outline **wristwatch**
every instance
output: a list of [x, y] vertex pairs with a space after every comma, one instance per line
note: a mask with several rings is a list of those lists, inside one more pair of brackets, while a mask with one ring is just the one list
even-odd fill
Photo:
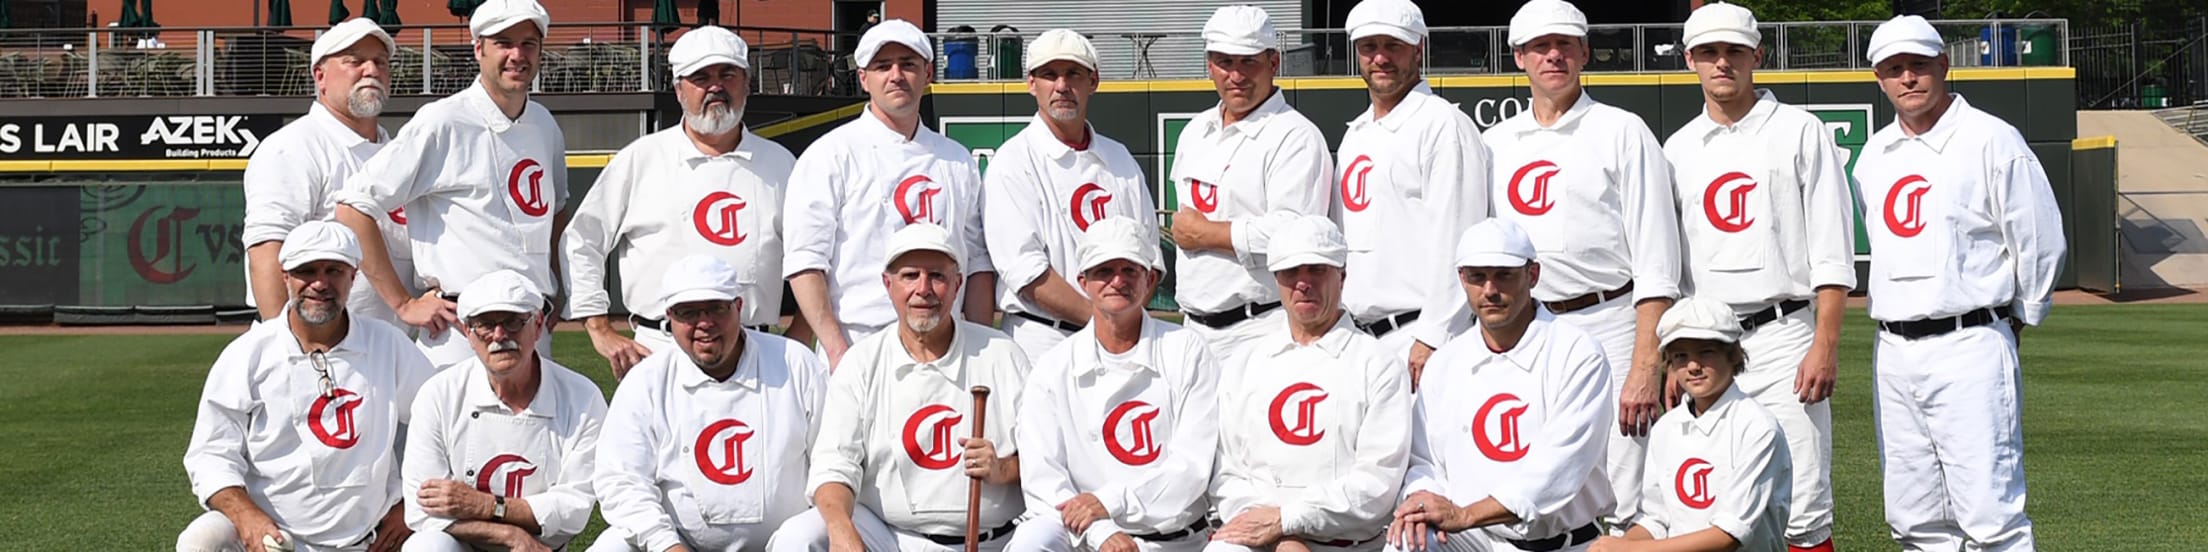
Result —
[[494, 509], [491, 521], [497, 521], [501, 520], [505, 517], [507, 504], [505, 496], [494, 496]]

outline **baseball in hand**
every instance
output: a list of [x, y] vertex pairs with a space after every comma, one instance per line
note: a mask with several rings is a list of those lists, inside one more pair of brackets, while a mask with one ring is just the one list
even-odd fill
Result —
[[291, 552], [293, 549], [288, 536], [280, 540], [278, 536], [273, 534], [264, 534], [262, 540], [263, 549], [269, 552]]

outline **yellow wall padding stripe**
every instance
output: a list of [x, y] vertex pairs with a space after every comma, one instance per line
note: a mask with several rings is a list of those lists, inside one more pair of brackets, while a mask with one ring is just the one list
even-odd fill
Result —
[[2072, 144], [2073, 150], [2081, 150], [2104, 149], [2113, 148], [2117, 147], [2116, 137], [2112, 136], [2083, 137], [2075, 139]]
[[859, 102], [836, 109], [804, 116], [754, 129], [753, 133], [765, 138], [772, 138], [849, 117], [855, 116], [863, 111], [866, 102]]

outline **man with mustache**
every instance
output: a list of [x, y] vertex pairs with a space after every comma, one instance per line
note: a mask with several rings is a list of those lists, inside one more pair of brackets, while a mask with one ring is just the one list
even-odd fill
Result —
[[1879, 326], [1873, 362], [1886, 522], [1903, 550], [2034, 550], [2033, 524], [2026, 514], [2018, 341], [2025, 326], [2041, 324], [2051, 308], [2051, 293], [2067, 248], [2060, 214], [2044, 168], [2016, 128], [1949, 92], [1947, 47], [1935, 28], [1921, 17], [1904, 15], [1880, 25], [1871, 36], [1868, 56], [1881, 89], [1896, 110], [1896, 121], [1872, 135], [1853, 171], [1873, 254], [1869, 274], [1870, 316]]
[[998, 148], [984, 177], [989, 255], [1000, 273], [998, 300], [1006, 310], [1004, 329], [1031, 358], [1039, 357], [1088, 321], [1091, 299], [1071, 282], [1075, 253], [1083, 233], [1100, 219], [1121, 217], [1155, 227], [1151, 195], [1137, 162], [1123, 145], [1096, 132], [1086, 117], [1101, 78], [1096, 50], [1086, 38], [1072, 30], [1058, 29], [1043, 33], [1028, 45], [1026, 60], [1028, 90], [1038, 103], [1038, 113], [1024, 129]]
[[1024, 455], [1021, 483], [1031, 518], [1019, 525], [1010, 550], [1128, 552], [1196, 551], [1205, 546], [1209, 532], [1207, 487], [1217, 449], [1217, 363], [1202, 337], [1177, 325], [1149, 318], [1146, 307], [1164, 270], [1154, 229], [1136, 219], [1112, 216], [1091, 225], [1081, 240], [1076, 275], [1094, 306], [1090, 324], [1036, 360], [1023, 399], [1019, 439]]
[[809, 449], [822, 418], [829, 377], [824, 362], [800, 343], [740, 325], [747, 294], [741, 271], [713, 255], [694, 254], [671, 263], [659, 276], [658, 288], [677, 344], [643, 359], [616, 390], [598, 455], [596, 487], [608, 528], [590, 548], [591, 552], [760, 551], [783, 521], [805, 511]]
[[[318, 95], [307, 114], [264, 138], [247, 164], [243, 177], [246, 208], [242, 236], [247, 248], [249, 303], [257, 308], [262, 321], [281, 317], [287, 294], [277, 258], [285, 235], [304, 221], [333, 219], [334, 197], [349, 176], [385, 145], [387, 137], [377, 121], [385, 103], [395, 41], [372, 20], [354, 19], [331, 27], [313, 42], [310, 64]], [[401, 246], [410, 243], [400, 210], [373, 217], [393, 255], [392, 264], [402, 283], [412, 281], [412, 255]], [[377, 296], [373, 287], [364, 279], [356, 283], [348, 300], [348, 313], [392, 324], [401, 324], [394, 311]]]
[[1223, 358], [1232, 358], [1250, 343], [1271, 333], [1281, 324], [1280, 299], [1265, 270], [1269, 238], [1280, 226], [1300, 215], [1325, 215], [1332, 204], [1328, 186], [1333, 171], [1325, 139], [1316, 126], [1288, 105], [1284, 94], [1273, 83], [1282, 59], [1269, 15], [1258, 6], [1236, 5], [1218, 8], [1203, 27], [1208, 71], [1221, 102], [1193, 118], [1177, 139], [1171, 179], [1180, 205], [1169, 226], [1177, 249], [1175, 298], [1191, 328], [1207, 338]]
[[177, 536], [177, 550], [184, 552], [291, 550], [392, 552], [407, 540], [398, 452], [417, 392], [435, 369], [397, 328], [351, 316], [346, 306], [361, 251], [353, 233], [334, 223], [310, 219], [288, 233], [278, 257], [290, 299], [277, 317], [255, 326], [228, 345], [208, 373], [183, 462], [199, 505], [207, 509]]
[[463, 290], [459, 313], [475, 356], [432, 377], [412, 406], [414, 424], [408, 435], [403, 470], [408, 524], [417, 532], [406, 545], [407, 552], [463, 552], [474, 549], [502, 548], [513, 551], [546, 551], [562, 547], [585, 528], [595, 505], [592, 483], [596, 447], [607, 410], [603, 393], [593, 381], [535, 352], [534, 344], [544, 333], [544, 300], [526, 277], [504, 269], [480, 278]]
[[[775, 324], [781, 314], [782, 286], [777, 284], [782, 271], [781, 201], [795, 158], [787, 149], [746, 129], [742, 121], [750, 87], [748, 46], [727, 28], [707, 26], [685, 32], [668, 51], [683, 119], [681, 126], [646, 135], [618, 152], [580, 203], [562, 238], [566, 283], [572, 294], [566, 317], [583, 320], [595, 350], [609, 362], [617, 379], [652, 352], [675, 348], [657, 286], [668, 265], [690, 254], [712, 255], [739, 269], [743, 281], [771, 283], [747, 286], [741, 323], [759, 330]], [[623, 336], [612, 325], [605, 282], [609, 253], [614, 253], [622, 285], [622, 303], [629, 311], [635, 339]], [[799, 322], [791, 327], [803, 339], [809, 329]]]
[[1842, 156], [1824, 122], [1808, 111], [1781, 103], [1770, 91], [1755, 88], [1755, 70], [1763, 59], [1756, 20], [1748, 8], [1713, 2], [1696, 10], [1685, 23], [1688, 61], [1699, 77], [1705, 101], [1704, 112], [1670, 137], [1664, 148], [1674, 170], [1688, 281], [1702, 301], [1727, 303], [1737, 313], [1744, 334], [1736, 340], [1748, 359], [1737, 379], [1739, 388], [1778, 420], [1791, 455], [1791, 515], [1784, 532], [1788, 545], [1801, 552], [1832, 551], [1833, 498], [1830, 485], [1831, 409], [1829, 402], [1837, 372], [1839, 335], [1845, 312], [1845, 295], [1855, 284], [1851, 212], [1843, 207], [1851, 195]]
[[[466, 338], [455, 331], [458, 290], [480, 277], [501, 269], [518, 271], [549, 296], [556, 296], [555, 242], [565, 225], [566, 175], [564, 136], [548, 110], [527, 98], [537, 71], [549, 16], [535, 0], [487, 0], [469, 19], [480, 73], [476, 83], [467, 89], [423, 106], [387, 147], [368, 160], [335, 197], [337, 219], [363, 238], [364, 271], [380, 296], [407, 325], [419, 328], [417, 340], [434, 363], [444, 367], [467, 359], [471, 352]], [[405, 207], [417, 277], [412, 286], [400, 279], [375, 217]], [[549, 334], [538, 342], [539, 355], [549, 355]], [[426, 289], [417, 297], [409, 289]]]
[[1606, 466], [1617, 508], [1606, 517], [1607, 526], [1621, 533], [1637, 516], [1647, 429], [1662, 411], [1663, 387], [1654, 331], [1662, 313], [1680, 292], [1681, 267], [1678, 223], [1668, 162], [1644, 120], [1635, 114], [1597, 101], [1580, 84], [1580, 74], [1589, 59], [1586, 15], [1562, 0], [1531, 0], [1512, 17], [1508, 35], [1517, 65], [1527, 73], [1533, 106], [1487, 130], [1484, 137], [1493, 154], [1491, 187], [1495, 215], [1521, 225], [1539, 252], [1543, 275], [1532, 294], [1558, 320], [1585, 330], [1603, 345], [1618, 403], [1618, 431], [1611, 433]]
[[1430, 358], [1414, 409], [1410, 467], [1387, 534], [1392, 551], [1584, 550], [1599, 534], [1596, 518], [1612, 511], [1612, 489], [1605, 477], [1605, 456], [1613, 406], [1610, 371], [1601, 344], [1588, 333], [1540, 307], [1532, 292], [1547, 272], [1526, 232], [1509, 219], [1488, 219], [1465, 230], [1458, 241], [1454, 261], [1461, 291], [1477, 320], [1477, 330], [1447, 344]]
[[1487, 217], [1489, 154], [1473, 121], [1455, 105], [1436, 95], [1421, 77], [1427, 30], [1421, 10], [1408, 0], [1363, 0], [1351, 10], [1346, 23], [1372, 104], [1366, 112], [1350, 122], [1337, 157], [1339, 200], [1330, 217], [1341, 225], [1350, 250], [1343, 302], [1359, 328], [1378, 338], [1407, 365], [1414, 390], [1426, 358], [1452, 335], [1464, 331], [1470, 320], [1461, 302], [1446, 299], [1458, 292], [1443, 257], [1432, 252], [1451, 250], [1462, 229]]
[[909, 225], [926, 223], [946, 228], [961, 250], [974, 253], [961, 262], [964, 295], [943, 298], [972, 322], [994, 325], [996, 280], [983, 233], [982, 184], [970, 152], [958, 143], [921, 125], [921, 99], [936, 70], [928, 37], [907, 21], [893, 18], [869, 29], [861, 38], [855, 55], [862, 85], [869, 96], [866, 109], [856, 119], [825, 134], [809, 146], [792, 171], [784, 201], [785, 229], [783, 273], [832, 370], [856, 340], [888, 328], [899, 318], [877, 277], [886, 263], [882, 245], [892, 233]]
[[1340, 305], [1348, 248], [1339, 230], [1324, 216], [1312, 215], [1288, 220], [1275, 230], [1267, 257], [1287, 313], [1263, 337], [1226, 361], [1219, 384], [1220, 448], [1209, 492], [1224, 525], [1215, 531], [1207, 552], [1271, 551], [1362, 552], [1379, 550], [1405, 474], [1411, 439], [1409, 379], [1392, 352], [1382, 350], [1377, 339], [1357, 330]]
[[[860, 340], [845, 357], [848, 363], [831, 377], [822, 425], [811, 453], [811, 470], [806, 482], [815, 509], [790, 519], [774, 535], [767, 549], [776, 552], [862, 551], [953, 552], [965, 541], [969, 483], [980, 481], [979, 546], [986, 551], [1013, 550], [1007, 543], [1024, 508], [1020, 487], [1020, 461], [1015, 440], [1028, 361], [1007, 335], [983, 325], [958, 319], [951, 308], [962, 284], [961, 251], [949, 230], [933, 224], [917, 223], [899, 229], [884, 243], [886, 266], [879, 278], [897, 312], [897, 325]], [[983, 438], [971, 438], [976, 421], [970, 389], [976, 385], [991, 388]]]

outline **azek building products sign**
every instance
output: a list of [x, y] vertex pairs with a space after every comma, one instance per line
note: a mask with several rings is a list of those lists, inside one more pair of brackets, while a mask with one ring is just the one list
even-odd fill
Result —
[[166, 116], [21, 117], [0, 119], [0, 160], [179, 159], [241, 159], [250, 157], [264, 138], [283, 126], [282, 117], [275, 115], [170, 115]]

